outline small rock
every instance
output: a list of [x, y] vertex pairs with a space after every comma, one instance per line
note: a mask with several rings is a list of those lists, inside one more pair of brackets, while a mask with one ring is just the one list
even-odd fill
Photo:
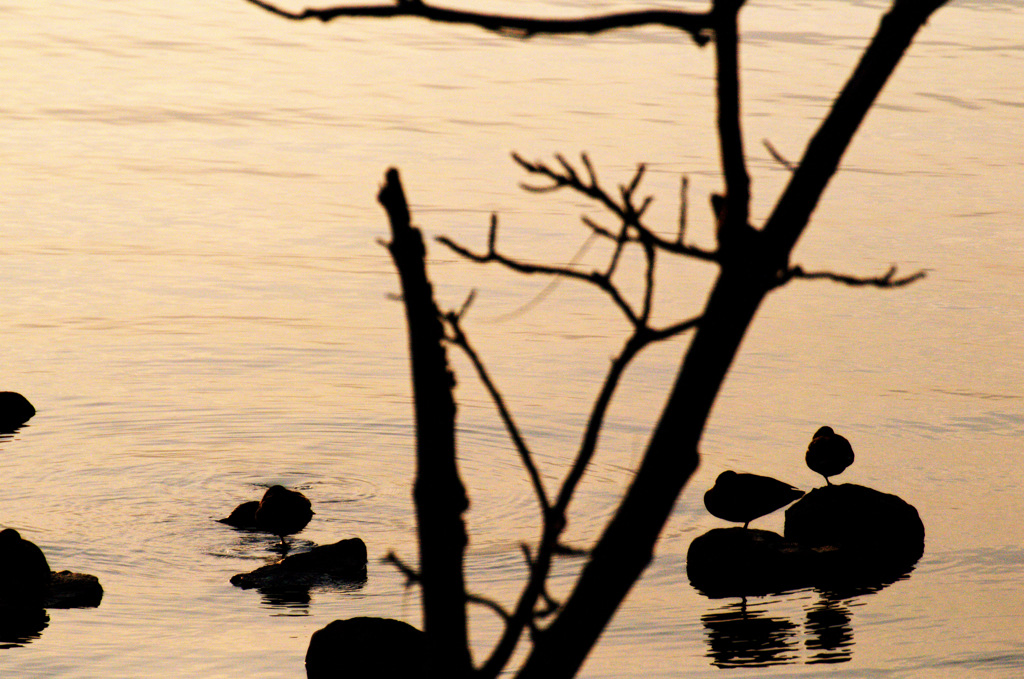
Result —
[[15, 392], [1, 391], [0, 396], [0, 433], [11, 433], [30, 419], [36, 414], [36, 410], [28, 400], [20, 394]]
[[300, 587], [306, 588], [319, 585], [327, 585], [341, 581], [346, 582], [365, 580], [366, 576], [367, 553], [365, 543], [360, 538], [352, 538], [328, 545], [318, 546], [309, 551], [288, 556], [274, 563], [263, 566], [248, 573], [237, 574], [230, 579], [231, 584], [245, 589], [256, 588], [263, 590], [279, 588]]
[[407, 679], [426, 676], [426, 650], [425, 633], [406, 623], [392, 619], [368, 617], [359, 617], [343, 620], [335, 620], [312, 635], [305, 659], [307, 679]]

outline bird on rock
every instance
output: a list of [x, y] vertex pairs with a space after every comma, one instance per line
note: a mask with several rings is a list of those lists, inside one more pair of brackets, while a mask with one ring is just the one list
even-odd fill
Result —
[[770, 513], [800, 498], [804, 492], [786, 483], [770, 477], [744, 473], [738, 473], [730, 470], [721, 473], [716, 480], [715, 485], [705, 493], [704, 502], [707, 509], [714, 516], [729, 521], [743, 523], [746, 529], [751, 521]]
[[829, 477], [838, 475], [854, 462], [854, 453], [851, 445], [847, 439], [835, 433], [831, 427], [823, 426], [816, 431], [808, 447], [805, 459], [809, 468], [825, 477], [826, 485], [831, 485]]
[[284, 536], [297, 533], [304, 529], [313, 515], [310, 502], [301, 492], [290, 490], [278, 484], [268, 489], [256, 508], [254, 517], [256, 528], [279, 536], [284, 544]]

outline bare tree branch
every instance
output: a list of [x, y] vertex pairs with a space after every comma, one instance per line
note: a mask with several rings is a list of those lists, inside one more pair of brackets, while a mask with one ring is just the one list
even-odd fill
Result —
[[747, 169], [741, 127], [741, 106], [740, 97], [738, 15], [745, 0], [714, 0], [713, 7], [717, 77], [718, 134], [723, 175], [725, 182], [725, 195], [724, 208], [717, 212], [718, 223], [716, 232], [720, 250], [732, 249], [738, 244], [737, 239], [749, 230], [750, 179]]
[[546, 515], [550, 508], [550, 503], [532, 455], [501, 394], [493, 382], [483, 363], [463, 332], [460, 321], [466, 309], [466, 304], [460, 312], [444, 314], [444, 319], [450, 330], [448, 340], [461, 349], [467, 355], [477, 372], [479, 378], [490, 395], [512, 441], [529, 476], [542, 511], [542, 515]]
[[429, 663], [435, 673], [456, 678], [468, 676], [472, 668], [468, 639], [463, 562], [468, 539], [462, 514], [468, 507], [468, 498], [456, 467], [454, 377], [450, 372], [443, 340], [443, 329], [426, 270], [426, 251], [420, 231], [412, 226], [410, 213], [398, 172], [391, 167], [377, 198], [388, 214], [392, 238], [388, 248], [399, 274], [407, 319], [412, 372], [416, 434], [416, 478], [414, 484], [416, 503], [425, 632], [430, 640]]
[[822, 271], [808, 272], [803, 270], [801, 266], [797, 265], [788, 269], [782, 283], [794, 278], [809, 279], [823, 279], [851, 286], [872, 286], [880, 288], [892, 288], [901, 287], [917, 281], [925, 277], [927, 272], [921, 270], [906, 276], [896, 278], [897, 268], [894, 264], [884, 275], [875, 277], [862, 277], [836, 273], [828, 271]]
[[763, 139], [762, 142], [770, 154], [781, 166], [790, 171], [794, 171], [797, 169], [798, 165], [784, 157], [774, 146], [768, 139]]
[[595, 34], [611, 30], [653, 25], [660, 25], [688, 33], [697, 45], [702, 46], [709, 42], [711, 26], [708, 13], [661, 10], [646, 10], [616, 13], [579, 18], [551, 19], [481, 13], [436, 7], [417, 0], [396, 0], [393, 4], [338, 6], [321, 9], [308, 8], [300, 12], [290, 12], [262, 0], [247, 0], [252, 4], [280, 17], [292, 20], [318, 19], [325, 22], [342, 17], [372, 17], [381, 18], [404, 17], [419, 17], [435, 22], [472, 25], [501, 34], [524, 38], [542, 34]]
[[[520, 185], [526, 190], [534, 192], [549, 192], [564, 188], [570, 188], [597, 201], [631, 228], [622, 233], [616, 234], [599, 226], [587, 217], [583, 217], [583, 222], [600, 235], [615, 241], [641, 242], [640, 234], [649, 239], [660, 250], [709, 262], [718, 262], [718, 256], [716, 252], [689, 245], [683, 243], [681, 229], [676, 240], [663, 239], [641, 222], [642, 213], [650, 202], [650, 198], [645, 198], [644, 203], [640, 208], [633, 207], [631, 201], [632, 196], [643, 170], [643, 165], [639, 166], [632, 182], [628, 200], [621, 204], [614, 200], [600, 185], [587, 155], [581, 153], [581, 161], [587, 170], [588, 178], [585, 182], [561, 154], [556, 157], [563, 169], [558, 171], [539, 161], [530, 162], [513, 152], [512, 158], [528, 172], [543, 176], [552, 182], [546, 186]], [[681, 224], [685, 219], [685, 208], [681, 214]]]

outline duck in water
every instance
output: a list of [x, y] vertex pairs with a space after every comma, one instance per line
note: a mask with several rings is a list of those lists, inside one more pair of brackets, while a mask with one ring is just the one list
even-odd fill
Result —
[[731, 471], [725, 471], [719, 475], [713, 487], [705, 493], [704, 503], [708, 511], [713, 515], [724, 520], [743, 523], [745, 529], [751, 521], [775, 511], [801, 497], [804, 492], [786, 483], [770, 477]]
[[825, 477], [826, 485], [831, 485], [829, 477], [838, 475], [854, 462], [854, 453], [851, 445], [847, 439], [835, 433], [831, 427], [823, 426], [816, 431], [808, 447], [805, 459], [809, 468]]
[[218, 521], [237, 528], [263, 531], [279, 536], [283, 545], [285, 536], [300, 532], [306, 527], [314, 513], [311, 509], [311, 503], [302, 493], [288, 489], [280, 485], [269, 487], [260, 501], [250, 501], [238, 505], [229, 516]]

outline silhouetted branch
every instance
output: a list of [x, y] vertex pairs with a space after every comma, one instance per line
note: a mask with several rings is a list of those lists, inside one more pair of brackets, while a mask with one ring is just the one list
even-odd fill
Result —
[[406, 588], [420, 582], [421, 578], [420, 573], [416, 570], [404, 563], [396, 553], [392, 551], [385, 556], [384, 561], [393, 565], [406, 577]]
[[764, 254], [778, 259], [778, 269], [785, 269], [789, 255], [806, 226], [828, 183], [838, 168], [840, 162], [854, 135], [915, 36], [928, 19], [947, 0], [894, 0], [891, 9], [883, 16], [876, 32], [853, 72], [834, 102], [830, 111], [806, 147], [804, 154], [763, 229], [772, 251]]
[[[632, 206], [632, 197], [645, 166], [640, 165], [629, 186], [619, 188], [624, 200], [621, 204], [612, 198], [601, 186], [587, 155], [581, 153], [581, 161], [587, 171], [587, 179], [583, 180], [573, 166], [560, 154], [555, 156], [562, 168], [559, 172], [541, 161], [530, 162], [513, 152], [512, 158], [529, 173], [543, 176], [552, 182], [548, 186], [521, 185], [525, 190], [535, 192], [549, 192], [564, 188], [570, 188], [599, 202], [623, 222], [627, 229], [617, 234], [596, 224], [586, 216], [582, 218], [585, 224], [601, 236], [617, 242], [641, 242], [641, 234], [659, 249], [672, 253], [711, 262], [719, 261], [716, 252], [682, 243], [682, 227], [676, 240], [668, 240], [659, 236], [642, 223], [641, 218], [651, 201], [647, 196], [640, 207]], [[685, 207], [681, 212], [681, 225], [685, 223]], [[686, 182], [684, 177], [684, 196]]]
[[392, 238], [388, 248], [399, 274], [408, 327], [413, 387], [416, 434], [416, 475], [414, 486], [416, 505], [425, 632], [430, 640], [430, 664], [439, 672], [452, 677], [467, 677], [472, 667], [468, 643], [463, 566], [464, 552], [468, 540], [462, 514], [468, 508], [468, 500], [456, 464], [454, 378], [449, 369], [443, 340], [444, 334], [432, 287], [426, 273], [426, 251], [420, 231], [412, 226], [410, 213], [398, 172], [390, 168], [377, 198], [388, 214]]
[[479, 378], [490, 395], [512, 441], [529, 476], [542, 511], [545, 516], [551, 506], [541, 478], [534, 462], [533, 457], [501, 394], [493, 382], [483, 363], [463, 332], [460, 321], [470, 301], [468, 301], [458, 313], [446, 313], [444, 318], [450, 330], [448, 340], [461, 349], [467, 355], [477, 372]]
[[714, 21], [717, 97], [718, 115], [717, 119], [722, 169], [725, 182], [725, 208], [718, 213], [717, 233], [720, 250], [735, 244], [735, 237], [747, 230], [749, 218], [750, 180], [747, 169], [741, 127], [740, 104], [738, 14], [745, 0], [714, 0], [712, 12]]
[[797, 264], [788, 270], [782, 282], [795, 278], [808, 279], [822, 279], [844, 284], [850, 286], [872, 286], [880, 288], [893, 288], [905, 286], [925, 277], [927, 272], [921, 270], [906, 276], [896, 277], [897, 268], [894, 264], [884, 275], [876, 277], [861, 277], [825, 271], [806, 272]]
[[262, 0], [247, 0], [252, 4], [280, 17], [292, 20], [318, 19], [325, 22], [342, 17], [374, 17], [379, 18], [418, 17], [436, 22], [471, 25], [506, 35], [525, 38], [541, 34], [595, 34], [611, 30], [653, 25], [659, 25], [688, 33], [697, 45], [702, 46], [709, 42], [711, 25], [708, 12], [688, 12], [668, 10], [646, 10], [616, 13], [578, 18], [532, 18], [519, 16], [491, 14], [442, 8], [427, 4], [419, 0], [396, 0], [394, 4], [337, 6], [320, 9], [308, 8], [300, 12], [290, 12]]
[[496, 219], [492, 217], [492, 224], [488, 239], [489, 247], [487, 253], [476, 253], [444, 236], [437, 237], [437, 241], [468, 260], [480, 263], [498, 263], [507, 268], [525, 274], [541, 274], [564, 277], [582, 281], [594, 285], [609, 295], [631, 323], [635, 323], [637, 315], [606, 274], [597, 271], [585, 272], [570, 267], [526, 263], [500, 254], [496, 249]]
[[767, 138], [761, 141], [772, 157], [781, 165], [786, 169], [790, 171], [794, 171], [797, 169], [798, 165], [784, 157], [771, 143]]

